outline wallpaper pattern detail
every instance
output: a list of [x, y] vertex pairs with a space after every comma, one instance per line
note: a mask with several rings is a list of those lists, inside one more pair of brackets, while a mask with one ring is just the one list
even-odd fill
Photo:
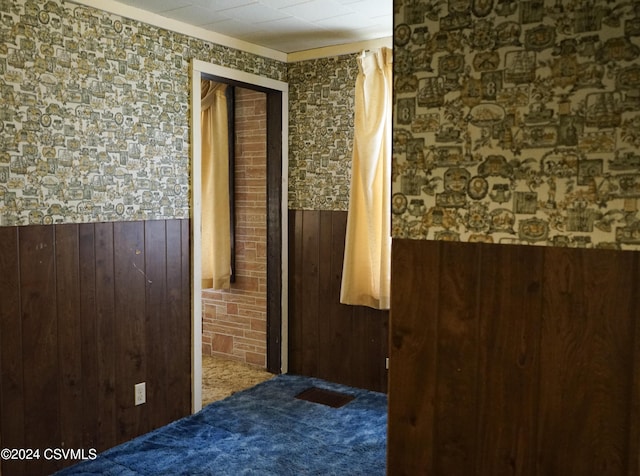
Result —
[[181, 218], [189, 215], [189, 63], [194, 58], [280, 80], [286, 79], [286, 64], [179, 34], [94, 9], [59, 0], [40, 1], [0, 0], [0, 221], [0, 225], [14, 225]]
[[640, 194], [640, 2], [544, 0], [395, 0], [394, 33], [395, 110], [392, 216], [394, 237], [626, 249], [640, 249], [640, 218], [637, 211]]
[[289, 209], [348, 211], [353, 141], [355, 90], [356, 77], [358, 73], [357, 54], [352, 54], [293, 63], [288, 64], [288, 74], [290, 101], [289, 158]]

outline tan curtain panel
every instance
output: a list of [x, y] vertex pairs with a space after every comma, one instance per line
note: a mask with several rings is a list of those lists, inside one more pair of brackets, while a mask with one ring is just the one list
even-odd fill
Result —
[[391, 151], [392, 75], [392, 50], [383, 48], [374, 52], [364, 54], [358, 59], [359, 71], [356, 82], [354, 143], [351, 185], [340, 301], [345, 304], [362, 305], [378, 309], [388, 309], [390, 298], [390, 255], [391, 247], [390, 224]]
[[228, 289], [230, 285], [231, 254], [230, 235], [228, 134], [226, 85], [202, 79], [201, 88], [202, 173], [202, 288]]

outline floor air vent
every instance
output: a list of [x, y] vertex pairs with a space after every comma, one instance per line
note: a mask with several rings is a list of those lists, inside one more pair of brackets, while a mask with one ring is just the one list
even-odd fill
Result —
[[355, 398], [350, 395], [316, 387], [312, 387], [295, 396], [297, 398], [303, 400], [328, 406], [335, 408], [340, 408]]

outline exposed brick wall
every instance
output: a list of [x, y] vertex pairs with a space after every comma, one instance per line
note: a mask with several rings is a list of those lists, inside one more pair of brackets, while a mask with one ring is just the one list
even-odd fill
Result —
[[203, 290], [203, 354], [227, 357], [261, 367], [266, 367], [266, 312], [267, 302], [266, 245], [267, 203], [266, 176], [266, 94], [241, 88], [236, 88], [236, 187], [236, 280], [228, 291]]

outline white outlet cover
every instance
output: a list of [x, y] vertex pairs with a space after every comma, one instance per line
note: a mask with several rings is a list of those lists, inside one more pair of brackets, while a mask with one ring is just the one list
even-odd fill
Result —
[[140, 405], [146, 403], [146, 382], [142, 382], [137, 384], [134, 387], [134, 396], [135, 406]]

